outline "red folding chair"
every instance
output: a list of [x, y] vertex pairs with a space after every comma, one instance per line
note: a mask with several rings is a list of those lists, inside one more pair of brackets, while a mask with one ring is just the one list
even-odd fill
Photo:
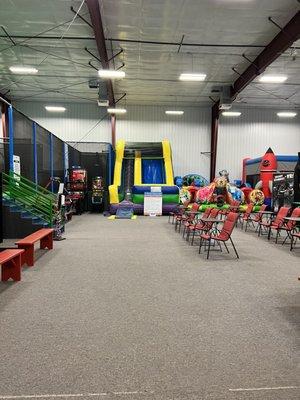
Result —
[[263, 204], [260, 208], [260, 209], [257, 213], [250, 215], [250, 219], [249, 223], [251, 223], [255, 228], [255, 223], [257, 223], [256, 231], [258, 229], [260, 221], [261, 222], [263, 218], [263, 212], [266, 210], [267, 206], [268, 205]]
[[[294, 250], [293, 249], [293, 246], [296, 242], [299, 238], [300, 240], [300, 232], [294, 232], [292, 233], [291, 234], [291, 240], [290, 251]], [[300, 280], [300, 276], [298, 279]]]
[[250, 220], [254, 205], [249, 203], [246, 209], [246, 210], [243, 215], [240, 215], [241, 226], [242, 230], [244, 226], [244, 223], [246, 223], [245, 229], [245, 233], [247, 231], [247, 227], [251, 220]]
[[[208, 232], [212, 229], [213, 225], [213, 223], [200, 220], [198, 224], [197, 224], [193, 227], [191, 227], [190, 231], [193, 232], [191, 244], [192, 245], [194, 244], [194, 240], [196, 233], [200, 235], [204, 232]], [[214, 208], [210, 210], [209, 218], [215, 218], [218, 216], [219, 210], [220, 209]]]
[[188, 231], [188, 227], [193, 225], [197, 223], [198, 217], [201, 212], [199, 211], [195, 212], [190, 212], [189, 216], [184, 220], [182, 221], [183, 225], [183, 231], [182, 235], [183, 239], [185, 237], [185, 233]]
[[208, 218], [212, 209], [210, 208], [206, 208], [201, 217], [197, 217], [191, 222], [187, 221], [184, 223], [187, 235], [186, 239], [188, 242], [191, 231], [195, 232], [195, 229], [197, 229], [201, 226], [203, 225], [202, 218]]
[[182, 215], [185, 211], [187, 208], [183, 206], [179, 206], [174, 207], [173, 211], [169, 212], [168, 221], [169, 224], [172, 217], [172, 224], [174, 224], [174, 219], [175, 221], [176, 216]]
[[190, 220], [192, 220], [198, 212], [199, 206], [199, 204], [195, 203], [194, 202], [192, 206], [189, 210], [185, 209], [184, 213], [175, 217], [175, 230], [176, 232], [178, 225], [179, 227], [178, 231], [180, 232], [182, 223], [185, 221]]
[[[286, 233], [286, 236], [282, 244], [284, 244], [289, 237], [292, 241], [292, 233], [294, 233], [296, 226], [296, 221], [289, 220], [289, 221], [284, 220], [283, 224], [276, 229], [277, 231], [276, 238], [276, 244], [278, 241], [278, 237], [280, 233], [282, 231]], [[295, 208], [290, 216], [296, 218], [300, 218], [300, 208]]]
[[227, 216], [222, 229], [217, 235], [210, 233], [202, 233], [200, 236], [199, 255], [201, 252], [201, 250], [203, 242], [208, 241], [208, 243], [207, 260], [209, 257], [211, 245], [212, 240], [216, 241], [220, 246], [221, 249], [221, 243], [223, 243], [228, 253], [229, 253], [229, 250], [226, 244], [228, 240], [230, 241], [236, 254], [237, 258], [239, 258], [236, 248], [232, 240], [231, 235], [234, 228], [236, 224], [239, 214], [238, 213], [230, 212]]
[[[259, 231], [258, 236], [260, 236], [261, 230], [262, 226], [263, 227], [268, 230], [268, 240], [270, 240], [271, 232], [273, 229], [278, 231], [278, 227], [279, 229], [284, 223], [284, 219], [288, 214], [291, 208], [287, 207], [281, 207], [278, 212], [274, 220], [271, 219], [267, 221], [261, 221], [259, 224]], [[276, 240], [278, 238], [278, 234], [277, 236]]]

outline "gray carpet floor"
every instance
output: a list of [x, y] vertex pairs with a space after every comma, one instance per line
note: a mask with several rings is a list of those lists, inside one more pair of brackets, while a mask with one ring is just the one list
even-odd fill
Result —
[[66, 241], [55, 242], [54, 251], [37, 251], [38, 259], [34, 267], [24, 269], [21, 283], [0, 283], [0, 399], [46, 399], [57, 398], [153, 400], [181, 399], [186, 400], [212, 399], [217, 400], [300, 400], [299, 334], [300, 310], [300, 247], [291, 254], [287, 246], [276, 245], [265, 238], [258, 239], [254, 233], [245, 233], [237, 228], [234, 237], [241, 258], [237, 261], [233, 252], [229, 254], [213, 252], [209, 261], [194, 248], [186, 244], [164, 217], [113, 221], [98, 215], [81, 215], [67, 225]]

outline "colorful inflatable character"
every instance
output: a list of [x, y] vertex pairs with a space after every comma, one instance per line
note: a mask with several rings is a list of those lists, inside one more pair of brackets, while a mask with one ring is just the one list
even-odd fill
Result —
[[198, 174], [187, 174], [182, 178], [183, 182], [183, 186], [190, 186], [203, 187], [208, 185], [209, 183], [204, 177]]
[[209, 203], [212, 199], [213, 194], [215, 189], [215, 183], [212, 183], [209, 185], [199, 189], [196, 194], [196, 200], [201, 203]]
[[222, 177], [226, 178], [227, 182], [229, 182], [229, 172], [225, 169], [224, 169], [220, 171], [219, 172], [220, 177]]
[[259, 189], [263, 192], [265, 199], [265, 204], [271, 206], [272, 188], [273, 180], [273, 176], [277, 169], [277, 159], [270, 147], [262, 158], [260, 166], [260, 181], [256, 184], [255, 189]]
[[183, 204], [189, 204], [191, 202], [192, 198], [192, 196], [190, 192], [187, 187], [182, 187], [180, 190], [179, 195], [180, 199], [180, 203]]
[[241, 203], [244, 203], [245, 199], [245, 195], [242, 189], [241, 189], [234, 185], [229, 185], [228, 189], [228, 193], [234, 201], [237, 201]]
[[249, 197], [250, 202], [255, 205], [262, 205], [264, 202], [265, 198], [264, 194], [261, 190], [257, 189], [255, 189], [250, 192]]
[[188, 174], [183, 177], [179, 176], [175, 177], [175, 185], [179, 186], [181, 188], [180, 191], [180, 202], [183, 204], [192, 203], [196, 201], [196, 194], [199, 189], [200, 188], [205, 186], [208, 185], [208, 181], [202, 176], [198, 174]]

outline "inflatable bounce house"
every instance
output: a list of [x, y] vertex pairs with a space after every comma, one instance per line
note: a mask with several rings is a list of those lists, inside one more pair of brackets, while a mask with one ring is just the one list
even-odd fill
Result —
[[144, 197], [146, 192], [151, 192], [156, 187], [162, 194], [162, 210], [163, 214], [167, 214], [177, 206], [179, 202], [179, 188], [174, 183], [171, 149], [169, 141], [164, 139], [162, 142], [126, 142], [123, 140], [119, 140], [116, 145], [116, 153], [113, 184], [109, 187], [110, 203], [110, 213], [115, 214], [121, 207], [130, 207], [135, 214], [143, 214], [144, 210]]
[[289, 188], [286, 192], [287, 201], [282, 202], [282, 200], [279, 200], [281, 190], [278, 188], [283, 187], [283, 182], [288, 189], [287, 182], [292, 181], [289, 185], [293, 191], [294, 171], [298, 160], [298, 156], [286, 155], [275, 155], [272, 149], [270, 147], [263, 156], [258, 158], [252, 159], [247, 158], [243, 160], [243, 181], [248, 182], [253, 187], [262, 191], [264, 195], [264, 203], [269, 206], [276, 206], [277, 202], [280, 205], [291, 205], [293, 197], [293, 194]]
[[208, 181], [202, 176], [198, 174], [188, 174], [182, 177], [178, 176], [175, 177], [175, 183], [180, 189], [180, 202], [183, 204], [188, 204], [194, 202], [195, 202], [195, 197], [197, 192], [200, 188], [201, 187], [208, 185]]
[[218, 208], [221, 210], [229, 209], [234, 206], [238, 206], [240, 211], [245, 211], [249, 203], [254, 204], [254, 210], [259, 210], [264, 201], [264, 195], [261, 190], [251, 188], [249, 184], [246, 184], [241, 181], [230, 182], [229, 177], [229, 173], [225, 169], [219, 172], [219, 177], [215, 178], [213, 182], [209, 183], [201, 175], [193, 174], [188, 175], [182, 178], [178, 177], [174, 182], [178, 184], [182, 182], [182, 186], [180, 192], [180, 200], [182, 204], [190, 206], [194, 203], [199, 204], [199, 210], [203, 211], [207, 208]]

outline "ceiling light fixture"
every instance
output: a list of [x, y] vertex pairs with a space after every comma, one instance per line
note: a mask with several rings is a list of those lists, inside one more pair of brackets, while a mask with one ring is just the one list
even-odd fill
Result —
[[113, 114], [124, 114], [128, 111], [126, 109], [122, 108], [108, 108], [107, 111], [108, 113]]
[[184, 81], [204, 81], [206, 78], [206, 74], [199, 73], [181, 73], [179, 77], [179, 80]]
[[124, 71], [108, 70], [98, 70], [98, 73], [99, 77], [109, 79], [113, 79], [120, 78], [120, 79], [125, 77], [125, 73]]
[[288, 77], [283, 75], [264, 75], [259, 78], [259, 82], [266, 83], [282, 83], [286, 81]]
[[226, 111], [222, 112], [223, 117], [224, 116], [233, 117], [237, 117], [241, 115], [241, 112], [227, 111]]
[[39, 70], [33, 67], [19, 66], [12, 66], [8, 68], [12, 73], [21, 74], [36, 74], [38, 71]]
[[66, 110], [66, 108], [62, 106], [45, 106], [45, 109], [50, 112], [65, 112]]
[[166, 109], [165, 114], [170, 115], [183, 115], [184, 113], [184, 111], [178, 110], [167, 110]]
[[297, 113], [295, 112], [278, 112], [277, 115], [278, 117], [287, 118], [293, 118], [297, 116]]

